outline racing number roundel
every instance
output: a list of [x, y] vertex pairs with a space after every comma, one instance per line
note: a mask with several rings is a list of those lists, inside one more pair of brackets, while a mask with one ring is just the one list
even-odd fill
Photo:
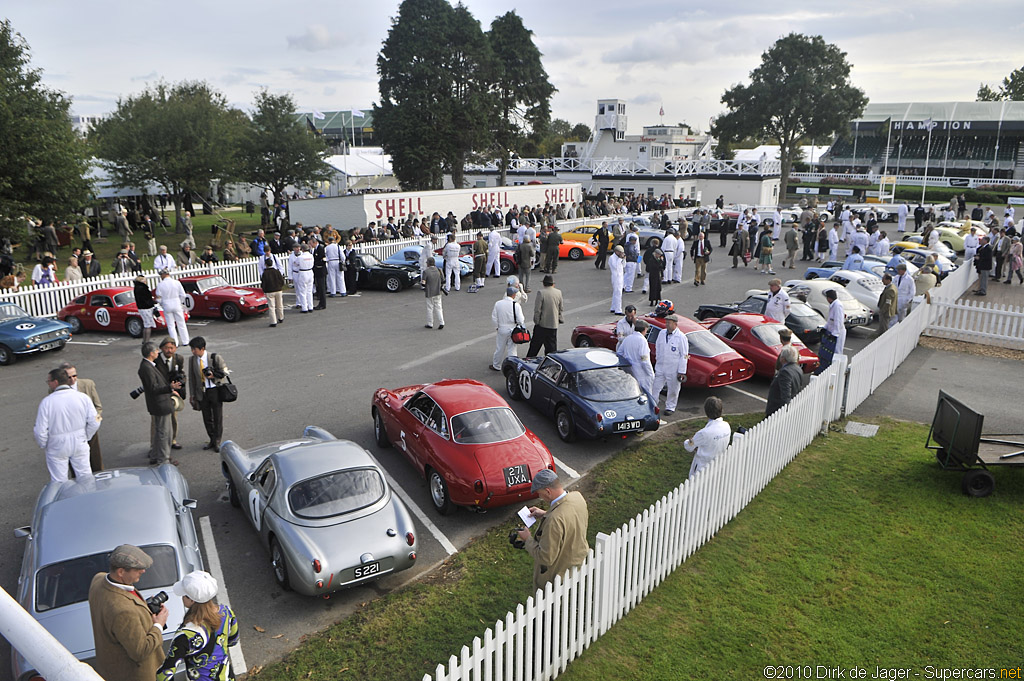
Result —
[[17, 330], [24, 331], [32, 329], [37, 326], [33, 323], [21, 323], [15, 327]]
[[532, 395], [532, 380], [529, 372], [524, 371], [519, 374], [519, 385], [521, 393], [526, 399], [530, 399]]
[[261, 516], [259, 510], [259, 492], [255, 489], [251, 489], [249, 493], [248, 508], [255, 527], [259, 531], [261, 528]]
[[111, 320], [109, 311], [105, 308], [98, 308], [95, 312], [94, 317], [95, 321], [100, 325], [105, 327], [110, 325]]
[[186, 294], [184, 304], [185, 308], [190, 312], [192, 312], [195, 306], [195, 300], [193, 295]]

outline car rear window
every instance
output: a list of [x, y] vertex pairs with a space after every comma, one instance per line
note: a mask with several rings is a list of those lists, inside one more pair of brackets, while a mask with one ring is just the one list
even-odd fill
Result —
[[782, 324], [764, 324], [756, 326], [752, 329], [753, 335], [766, 345], [770, 347], [781, 345], [780, 331], [786, 327]]
[[353, 512], [374, 504], [384, 496], [385, 486], [379, 471], [372, 468], [337, 471], [303, 481], [292, 486], [288, 493], [288, 502], [293, 514], [299, 517], [315, 519], [335, 516]]
[[[55, 563], [42, 568], [36, 574], [35, 605], [37, 613], [86, 601], [93, 576], [99, 572], [109, 572], [109, 551]], [[164, 545], [145, 545], [140, 547], [153, 559], [153, 565], [145, 571], [135, 587], [139, 590], [172, 586], [179, 579], [175, 547]]]
[[620, 367], [608, 367], [606, 368], [592, 369], [581, 371], [575, 374], [577, 394], [586, 399], [597, 401], [618, 401], [637, 398], [640, 394], [640, 387], [635, 378]]
[[709, 357], [713, 357], [725, 353], [732, 352], [731, 348], [708, 330], [696, 330], [686, 334], [688, 344], [689, 354], [698, 356]]
[[512, 410], [506, 407], [495, 407], [466, 412], [451, 418], [451, 431], [455, 442], [459, 444], [485, 444], [506, 441], [523, 435], [526, 430]]
[[791, 302], [790, 314], [791, 314], [797, 317], [816, 317], [818, 314], [815, 310], [805, 303]]
[[120, 307], [135, 302], [134, 291], [127, 291], [115, 295], [114, 302], [115, 306]]

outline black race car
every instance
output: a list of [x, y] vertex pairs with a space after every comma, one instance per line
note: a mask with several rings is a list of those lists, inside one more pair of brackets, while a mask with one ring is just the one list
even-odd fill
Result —
[[406, 265], [395, 265], [384, 263], [375, 256], [367, 253], [359, 253], [354, 255], [354, 261], [357, 269], [358, 285], [360, 289], [376, 289], [396, 292], [412, 286], [419, 283], [420, 277], [418, 266]]
[[[796, 338], [802, 341], [806, 345], [820, 342], [825, 320], [820, 314], [806, 303], [792, 298], [790, 312], [785, 321], [785, 325], [792, 330]], [[768, 298], [768, 293], [751, 295], [745, 301], [729, 304], [706, 304], [699, 307], [694, 316], [701, 321], [714, 318], [720, 318], [735, 312], [745, 312], [759, 314], [764, 314]]]

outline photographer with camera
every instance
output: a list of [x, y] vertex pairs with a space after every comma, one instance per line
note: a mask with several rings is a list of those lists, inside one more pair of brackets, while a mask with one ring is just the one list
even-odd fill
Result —
[[168, 597], [163, 591], [146, 602], [134, 586], [153, 562], [152, 558], [138, 547], [125, 544], [114, 549], [109, 558], [110, 572], [98, 573], [92, 578], [88, 597], [96, 654], [93, 666], [103, 679], [116, 679], [120, 681], [153, 681], [164, 658], [162, 632], [170, 613], [163, 603]]
[[149, 454], [149, 464], [158, 465], [169, 462], [177, 466], [178, 462], [171, 459], [170, 454], [172, 439], [172, 418], [175, 408], [172, 398], [182, 386], [182, 381], [169, 381], [157, 367], [156, 363], [160, 352], [155, 343], [147, 342], [142, 344], [141, 351], [143, 358], [138, 371], [142, 386], [131, 392], [130, 396], [135, 400], [144, 392], [147, 409], [152, 418], [151, 447]]
[[205, 429], [209, 437], [209, 442], [203, 446], [204, 450], [212, 449], [219, 453], [223, 427], [223, 406], [220, 394], [220, 386], [229, 382], [228, 375], [229, 371], [223, 359], [215, 353], [208, 353], [205, 339], [200, 336], [192, 339], [189, 344], [192, 354], [189, 364], [188, 374], [189, 378], [190, 402], [194, 410], [202, 412]]
[[[588, 510], [586, 502], [578, 491], [566, 492], [554, 471], [543, 469], [535, 473], [530, 489], [548, 504], [548, 511], [532, 506], [528, 509], [532, 516], [540, 519], [532, 536], [528, 529], [518, 530], [517, 536], [534, 561], [533, 586], [536, 591], [570, 568], [581, 566], [590, 548], [586, 539], [588, 524]], [[516, 539], [510, 535], [510, 540]]]
[[171, 414], [172, 435], [170, 449], [179, 450], [183, 447], [177, 443], [178, 421], [177, 413], [183, 410], [186, 390], [185, 358], [177, 353], [177, 344], [172, 337], [165, 337], [160, 344], [160, 353], [155, 363], [158, 370], [162, 373], [169, 383], [176, 382], [181, 383], [181, 388], [177, 389], [176, 395], [172, 394], [172, 400], [174, 404], [174, 410]]

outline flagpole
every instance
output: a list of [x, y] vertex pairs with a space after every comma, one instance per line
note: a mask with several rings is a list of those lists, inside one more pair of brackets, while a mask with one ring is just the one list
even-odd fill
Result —
[[933, 126], [929, 118], [928, 129], [928, 138], [926, 150], [926, 159], [924, 171], [924, 177], [922, 183], [921, 204], [924, 203], [927, 184], [928, 170], [930, 151], [930, 145]]

